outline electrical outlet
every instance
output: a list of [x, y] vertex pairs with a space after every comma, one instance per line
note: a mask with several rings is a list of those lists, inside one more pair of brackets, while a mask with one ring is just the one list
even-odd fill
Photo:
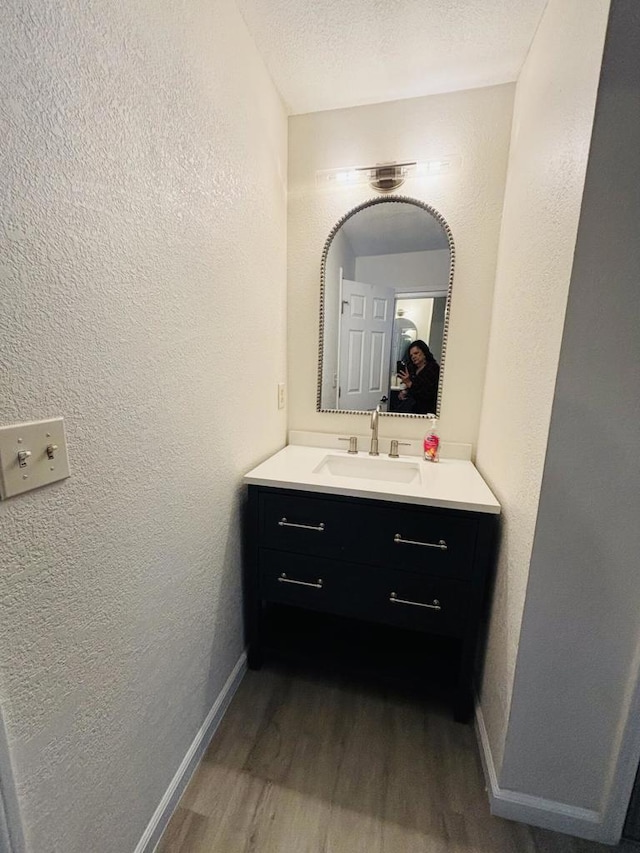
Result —
[[285, 393], [285, 383], [278, 383], [278, 409], [284, 409], [286, 400]]

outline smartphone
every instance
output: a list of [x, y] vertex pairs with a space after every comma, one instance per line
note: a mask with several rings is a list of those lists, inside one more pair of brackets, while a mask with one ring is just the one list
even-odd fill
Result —
[[405, 367], [405, 363], [402, 361], [397, 361], [396, 366], [396, 373], [404, 372], [406, 368]]

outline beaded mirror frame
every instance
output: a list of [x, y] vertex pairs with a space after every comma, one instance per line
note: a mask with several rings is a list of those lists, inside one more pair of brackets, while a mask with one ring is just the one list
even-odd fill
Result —
[[[353, 208], [336, 223], [325, 242], [322, 255], [321, 269], [320, 319], [316, 411], [323, 413], [342, 414], [370, 414], [369, 410], [356, 410], [322, 407], [322, 394], [325, 324], [326, 284], [326, 266], [328, 254], [335, 236], [348, 220], [361, 211], [378, 204], [400, 203], [413, 205], [420, 208], [429, 214], [439, 223], [446, 235], [449, 247], [450, 259], [446, 302], [443, 327], [442, 347], [436, 409], [435, 416], [441, 417], [441, 400], [445, 369], [446, 354], [448, 338], [451, 297], [455, 263], [455, 248], [451, 230], [445, 218], [431, 205], [408, 196], [388, 195], [383, 197], [373, 198]], [[380, 412], [381, 416], [408, 418], [429, 418], [428, 414], [392, 412]]]

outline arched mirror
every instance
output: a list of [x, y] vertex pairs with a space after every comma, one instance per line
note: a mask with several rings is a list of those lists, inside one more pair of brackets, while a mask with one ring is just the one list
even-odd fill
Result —
[[389, 196], [369, 201], [352, 210], [338, 222], [329, 235], [324, 248], [321, 271], [320, 345], [318, 381], [317, 410], [327, 412], [364, 412], [372, 410], [380, 403], [380, 412], [404, 416], [439, 415], [454, 261], [454, 248], [451, 232], [444, 218], [429, 205], [407, 197]]

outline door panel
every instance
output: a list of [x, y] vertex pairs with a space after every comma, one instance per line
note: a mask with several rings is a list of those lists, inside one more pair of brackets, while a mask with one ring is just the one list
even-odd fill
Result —
[[338, 398], [339, 408], [355, 410], [373, 409], [389, 391], [389, 368], [393, 320], [394, 292], [391, 288], [343, 279], [342, 286], [340, 329], [339, 391]]

